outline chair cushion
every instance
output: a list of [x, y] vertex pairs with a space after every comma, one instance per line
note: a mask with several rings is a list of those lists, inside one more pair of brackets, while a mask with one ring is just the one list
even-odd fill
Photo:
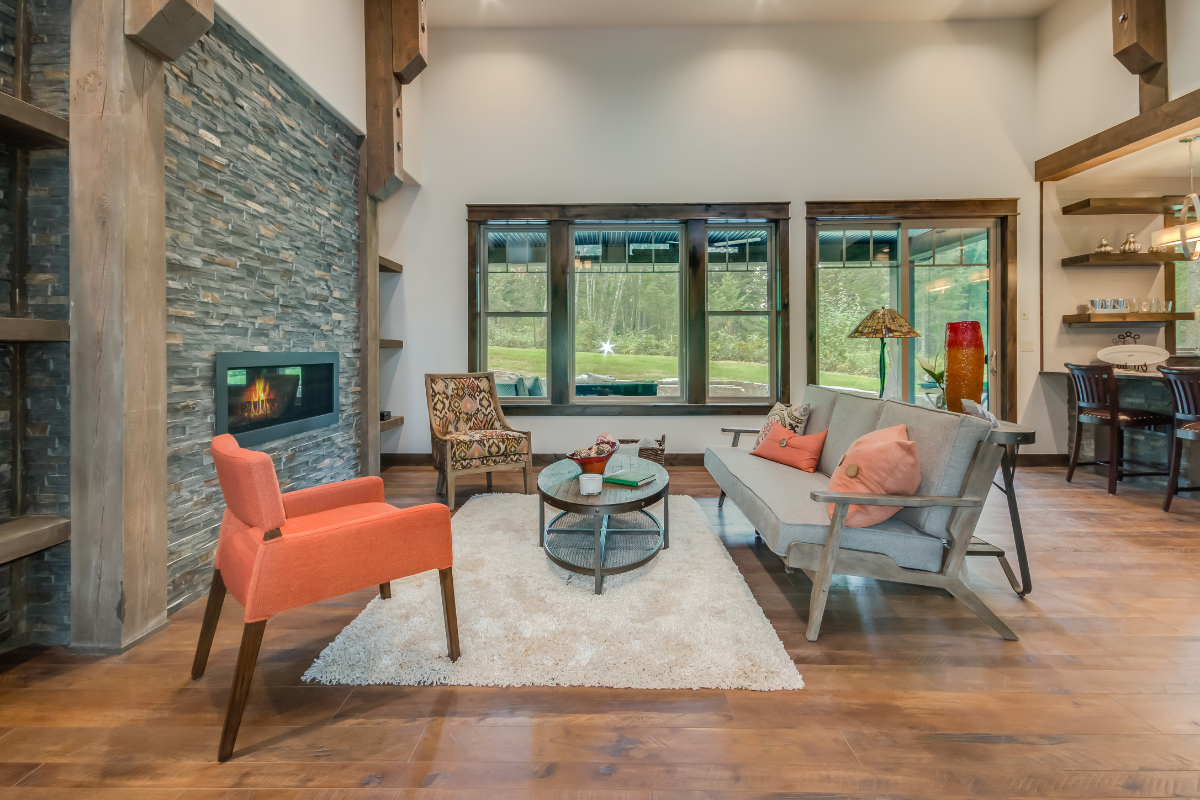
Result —
[[[826, 505], [811, 500], [810, 491], [827, 489], [828, 478], [818, 473], [807, 473], [753, 456], [750, 451], [728, 447], [713, 447], [705, 452], [705, 466], [728, 496], [750, 520], [769, 547], [780, 556], [786, 556], [788, 545], [797, 541], [824, 545], [830, 525]], [[844, 528], [842, 548], [885, 554], [905, 568], [936, 572], [941, 568], [944, 548], [942, 540], [919, 531], [897, 515], [871, 528]]]
[[777, 422], [761, 444], [751, 451], [752, 455], [789, 466], [805, 472], [814, 472], [828, 431], [824, 431], [806, 436], [797, 435]]
[[[1139, 424], [1147, 426], [1168, 424], [1172, 420], [1170, 415], [1142, 409], [1124, 408], [1118, 408], [1118, 419], [1122, 422], [1130, 423], [1135, 426]], [[1090, 418], [1107, 421], [1111, 418], [1111, 410], [1106, 408], [1079, 408], [1079, 416], [1085, 419]]]
[[777, 423], [794, 434], [803, 434], [809, 409], [808, 405], [793, 406], [789, 404], [776, 403], [767, 416], [761, 428], [755, 443], [755, 449], [761, 444]]
[[[852, 444], [829, 480], [829, 491], [912, 496], [921, 482], [920, 464], [916, 444], [908, 439], [904, 424], [869, 432]], [[871, 527], [888, 519], [901, 510], [902, 506], [849, 505], [845, 525], [851, 528]], [[828, 504], [831, 519], [835, 509], [835, 504]]]
[[[891, 401], [885, 401], [878, 422], [880, 428], [904, 424], [910, 440], [916, 443], [921, 465], [922, 478], [915, 495], [957, 496], [974, 455], [977, 444], [987, 439], [991, 431], [990, 423], [971, 416]], [[904, 508], [896, 515], [920, 530], [943, 539], [949, 537], [946, 528], [952, 509], [942, 508]]]
[[[828, 424], [829, 434], [826, 440], [818, 466], [818, 471], [828, 477], [832, 475], [834, 469], [840, 462], [847, 449], [862, 436], [874, 430], [884, 404], [880, 399], [841, 393], [837, 400]], [[813, 427], [808, 432], [817, 432], [818, 428]]]
[[529, 439], [522, 433], [504, 430], [478, 430], [450, 434], [446, 437], [450, 442], [450, 452], [451, 468], [455, 470], [524, 462], [530, 455]]
[[211, 452], [227, 510], [247, 527], [256, 528], [263, 532], [280, 527], [284, 523], [286, 515], [279, 486], [271, 457], [265, 453], [241, 448], [231, 434], [220, 434], [211, 441]]
[[495, 429], [499, 428], [499, 419], [492, 392], [492, 382], [489, 376], [463, 376], [430, 377], [428, 386], [431, 423], [433, 428], [445, 434], [465, 431]]
[[377, 518], [382, 518], [400, 513], [401, 509], [384, 502], [373, 502], [335, 508], [311, 514], [289, 518], [280, 530], [283, 536], [316, 530], [344, 523]]
[[1191, 422], [1184, 425], [1180, 426], [1179, 430], [1190, 432], [1200, 432], [1200, 421], [1195, 422]]

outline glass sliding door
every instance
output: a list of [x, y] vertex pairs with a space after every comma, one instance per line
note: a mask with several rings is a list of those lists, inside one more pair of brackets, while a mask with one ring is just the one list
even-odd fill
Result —
[[979, 321], [987, 348], [989, 367], [985, 372], [984, 405], [990, 405], [992, 384], [997, 375], [998, 294], [991, 289], [997, 254], [996, 241], [998, 226], [988, 221], [919, 221], [872, 226], [850, 222], [818, 226], [818, 348], [820, 383], [827, 386], [878, 392], [878, 341], [845, 338], [872, 309], [886, 305], [897, 309], [922, 336], [915, 339], [888, 340], [889, 364], [900, 397], [910, 402], [933, 407], [939, 404], [940, 389], [921, 366], [921, 359], [940, 370], [945, 366], [944, 343], [947, 322]]

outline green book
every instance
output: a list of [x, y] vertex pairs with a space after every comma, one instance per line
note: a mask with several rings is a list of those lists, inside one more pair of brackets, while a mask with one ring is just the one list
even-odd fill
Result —
[[635, 487], [644, 485], [653, 481], [656, 477], [655, 473], [645, 472], [630, 470], [626, 470], [606, 475], [603, 478], [603, 482], [626, 486]]

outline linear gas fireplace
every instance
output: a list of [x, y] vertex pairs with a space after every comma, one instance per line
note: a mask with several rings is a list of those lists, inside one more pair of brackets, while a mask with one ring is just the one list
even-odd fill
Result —
[[338, 375], [339, 353], [251, 352], [216, 353], [215, 376], [215, 434], [231, 433], [242, 446], [258, 444], [337, 423], [339, 418]]

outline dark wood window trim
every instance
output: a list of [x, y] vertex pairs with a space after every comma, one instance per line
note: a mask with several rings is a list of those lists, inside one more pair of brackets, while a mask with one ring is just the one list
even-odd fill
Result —
[[806, 321], [807, 383], [818, 384], [817, 269], [817, 226], [820, 221], [944, 219], [986, 218], [998, 221], [999, 264], [1003, 266], [993, 285], [1000, 294], [1000, 370], [1001, 380], [998, 416], [1011, 422], [1017, 419], [1017, 198], [993, 199], [887, 201], [806, 202]]
[[[742, 403], [707, 403], [707, 318], [705, 300], [707, 220], [765, 220], [776, 229], [776, 357], [772, 374], [780, 401], [790, 402], [789, 285], [789, 202], [763, 203], [633, 204], [556, 204], [468, 205], [468, 370], [482, 370], [486, 347], [482, 339], [480, 312], [482, 277], [479, 255], [480, 227], [490, 222], [522, 220], [548, 222], [550, 251], [549, 344], [550, 403], [503, 403], [506, 416], [630, 416], [763, 415], [776, 400]], [[687, 243], [682, 290], [688, 301], [681, 323], [687, 369], [685, 403], [570, 403], [571, 335], [570, 305], [567, 287], [570, 268], [570, 223], [585, 220], [673, 220], [684, 224]]]

